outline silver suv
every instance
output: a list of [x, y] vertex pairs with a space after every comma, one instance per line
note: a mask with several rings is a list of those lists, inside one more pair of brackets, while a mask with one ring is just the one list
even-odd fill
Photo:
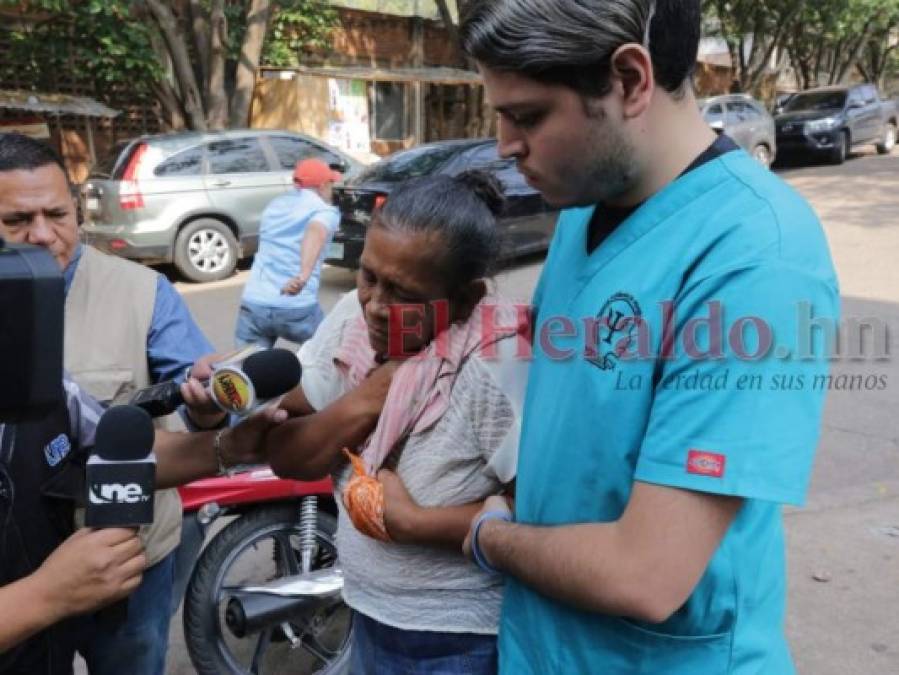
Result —
[[309, 136], [278, 130], [234, 130], [208, 133], [192, 132], [147, 136], [116, 145], [108, 159], [94, 167], [81, 192], [85, 217], [84, 232], [87, 241], [111, 253], [149, 263], [172, 262], [186, 278], [199, 282], [217, 280], [231, 275], [239, 259], [257, 251], [260, 216], [269, 201], [292, 188], [292, 169], [299, 158], [320, 157], [350, 178], [364, 167], [348, 155]]
[[731, 94], [699, 100], [699, 105], [705, 119], [714, 130], [727, 134], [740, 146], [766, 167], [770, 167], [776, 156], [777, 150], [775, 122], [772, 117], [760, 102], [748, 95], [742, 94]]

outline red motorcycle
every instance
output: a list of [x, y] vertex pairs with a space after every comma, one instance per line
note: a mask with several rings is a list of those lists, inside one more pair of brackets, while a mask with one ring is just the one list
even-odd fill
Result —
[[[335, 550], [336, 512], [331, 481], [305, 482], [279, 479], [268, 467], [257, 467], [233, 476], [200, 480], [180, 488], [185, 518], [180, 560], [195, 560], [184, 597], [183, 621], [185, 641], [191, 659], [199, 675], [254, 674], [273, 672], [333, 675], [347, 670], [353, 617], [341, 598], [343, 579]], [[214, 533], [197, 558], [208, 528]]]

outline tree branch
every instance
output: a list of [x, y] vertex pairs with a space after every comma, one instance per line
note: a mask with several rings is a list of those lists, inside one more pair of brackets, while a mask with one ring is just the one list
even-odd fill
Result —
[[163, 116], [166, 120], [168, 125], [174, 130], [180, 130], [185, 128], [185, 117], [182, 105], [175, 91], [169, 82], [165, 78], [153, 83], [152, 87], [154, 94], [162, 107]]
[[211, 34], [210, 39], [209, 76], [207, 85], [208, 117], [208, 126], [213, 129], [224, 129], [228, 122], [228, 99], [225, 89], [225, 70], [226, 50], [228, 35], [227, 19], [224, 10], [224, 0], [213, 0], [210, 15]]
[[460, 65], [466, 63], [466, 56], [462, 50], [462, 47], [460, 42], [458, 28], [452, 19], [448, 4], [448, 0], [435, 0], [443, 24], [450, 37], [451, 40], [456, 49], [457, 57]]
[[190, 25], [197, 57], [198, 69], [198, 81], [206, 87], [209, 80], [210, 66], [209, 62], [211, 50], [209, 37], [210, 29], [206, 14], [203, 8], [201, 0], [190, 0], [189, 4], [191, 21]]
[[189, 125], [193, 129], [203, 131], [207, 129], [205, 117], [203, 113], [202, 102], [186, 44], [178, 23], [171, 10], [167, 5], [159, 0], [145, 0], [166, 44], [183, 97], [182, 101]]
[[247, 29], [237, 66], [235, 90], [231, 100], [230, 125], [234, 127], [246, 126], [258, 67], [267, 30], [271, 7], [271, 0], [250, 0], [247, 12]]

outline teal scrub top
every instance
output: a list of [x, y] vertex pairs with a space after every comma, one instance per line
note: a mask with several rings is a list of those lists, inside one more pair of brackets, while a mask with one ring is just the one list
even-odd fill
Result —
[[836, 326], [839, 301], [838, 285], [821, 224], [804, 199], [742, 151], [730, 152], [687, 173], [648, 200], [589, 255], [586, 246], [592, 207], [563, 211], [535, 297], [534, 355], [524, 411], [515, 506], [517, 522], [547, 526], [619, 520], [635, 481], [745, 498], [743, 505], [688, 601], [662, 625], [580, 611], [544, 596], [509, 578], [500, 628], [501, 673], [653, 673], [694, 675], [709, 673], [794, 673], [784, 634], [785, 568], [781, 505], [804, 503], [828, 382], [828, 325]]

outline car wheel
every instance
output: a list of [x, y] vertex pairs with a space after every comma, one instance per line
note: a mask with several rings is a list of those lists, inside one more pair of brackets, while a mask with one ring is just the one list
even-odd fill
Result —
[[883, 143], [877, 144], [876, 148], [878, 153], [883, 155], [888, 154], [892, 151], [896, 144], [897, 138], [897, 126], [892, 123], [887, 123], [884, 135]]
[[195, 282], [205, 282], [223, 279], [231, 275], [236, 267], [238, 256], [238, 247], [237, 242], [229, 227], [220, 221], [210, 218], [202, 218], [189, 223], [180, 231], [175, 243], [174, 262], [178, 270], [188, 279]]
[[848, 156], [850, 151], [850, 140], [847, 131], [840, 132], [839, 138], [835, 143], [831, 158], [832, 164], [840, 165], [844, 163]]
[[771, 152], [767, 145], [763, 144], [759, 144], [753, 149], [752, 154], [753, 158], [757, 160], [761, 164], [766, 167], [770, 167], [772, 160]]

